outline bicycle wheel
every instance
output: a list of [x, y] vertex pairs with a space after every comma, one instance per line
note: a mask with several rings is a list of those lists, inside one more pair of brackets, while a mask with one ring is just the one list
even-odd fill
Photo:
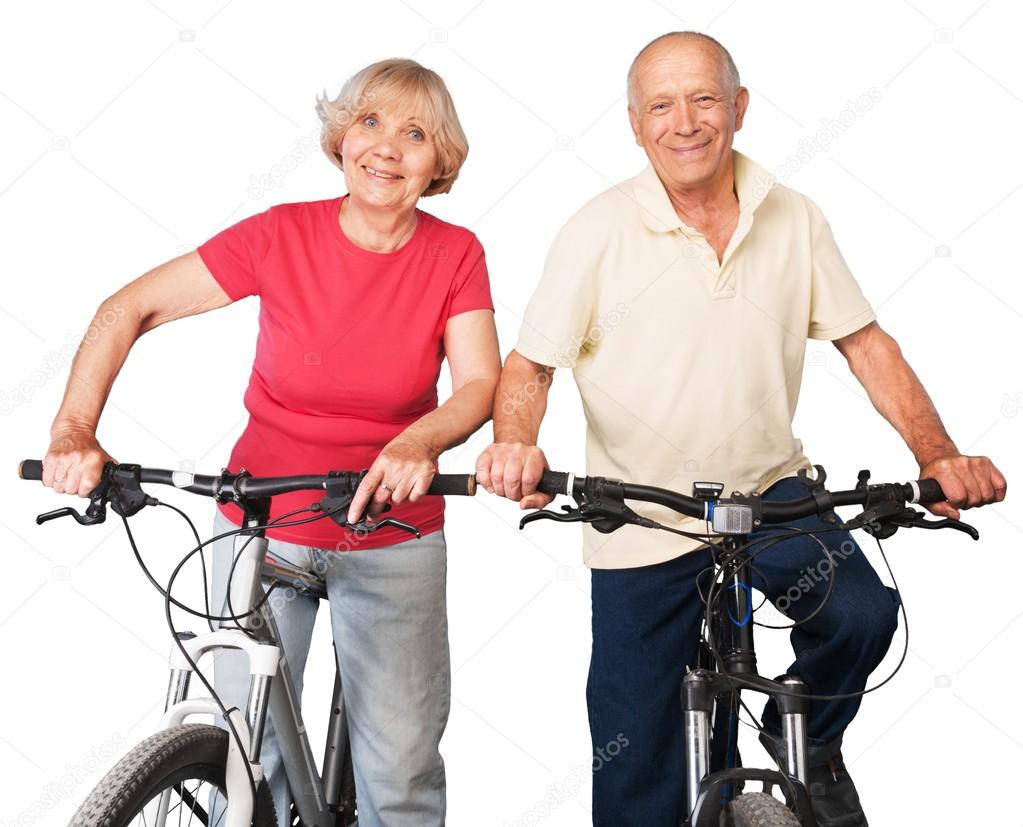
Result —
[[[211, 725], [187, 724], [156, 733], [137, 745], [110, 770], [88, 796], [72, 819], [70, 827], [146, 827], [152, 824], [152, 813], [144, 813], [146, 806], [158, 801], [163, 791], [170, 791], [167, 824], [177, 824], [181, 820], [215, 827], [223, 822], [223, 808], [215, 824], [210, 824], [207, 809], [215, 801], [226, 802], [225, 773], [229, 736], [227, 731]], [[278, 827], [273, 802], [267, 783], [263, 780], [258, 787], [252, 823], [256, 827]]]
[[766, 793], [758, 792], [742, 795], [730, 802], [721, 817], [722, 827], [799, 827], [800, 823], [795, 814], [781, 801]]

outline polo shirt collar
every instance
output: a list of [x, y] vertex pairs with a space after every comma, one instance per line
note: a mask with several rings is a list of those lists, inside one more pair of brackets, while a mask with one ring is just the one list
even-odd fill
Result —
[[[679, 218], [662, 183], [652, 165], [648, 164], [644, 171], [634, 179], [634, 192], [642, 218], [647, 227], [655, 232], [666, 232], [678, 229], [688, 232], [695, 232]], [[733, 149], [733, 176], [741, 214], [752, 214], [776, 183], [774, 177], [766, 170], [741, 153]]]

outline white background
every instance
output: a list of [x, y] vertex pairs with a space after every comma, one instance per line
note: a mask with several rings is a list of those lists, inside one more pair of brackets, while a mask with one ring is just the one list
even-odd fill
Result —
[[[452, 194], [425, 201], [424, 208], [476, 232], [487, 250], [503, 352], [509, 350], [553, 233], [589, 197], [638, 171], [645, 160], [629, 134], [623, 93], [627, 65], [641, 45], [668, 29], [695, 28], [714, 34], [732, 50], [752, 100], [736, 146], [769, 169], [783, 164], [863, 93], [880, 97], [785, 179], [820, 203], [882, 324], [900, 340], [963, 452], [990, 454], [1013, 484], [1020, 478], [1022, 291], [1017, 241], [1023, 182], [1018, 143], [1023, 114], [1018, 12], [1006, 1], [832, 4], [731, 2], [622, 4], [385, 0], [374, 4], [132, 1], [100, 3], [24, 3], [5, 6], [0, 64], [0, 200], [2, 468], [0, 635], [6, 674], [0, 711], [0, 824], [61, 824], [126, 746], [151, 733], [161, 714], [168, 643], [161, 601], [136, 568], [118, 520], [84, 530], [67, 521], [35, 527], [34, 514], [72, 502], [13, 477], [17, 459], [41, 456], [63, 390], [69, 354], [99, 302], [132, 277], [204, 241], [222, 227], [277, 203], [333, 197], [342, 191], [341, 174], [312, 148], [318, 133], [313, 98], [374, 59], [408, 55], [439, 71], [449, 84], [473, 148]], [[588, 739], [583, 695], [589, 648], [588, 572], [581, 567], [578, 529], [544, 525], [520, 535], [515, 506], [484, 494], [471, 501], [449, 501], [450, 609], [454, 701], [446, 740], [451, 825], [581, 825], [589, 822]], [[959, 533], [902, 533], [887, 545], [912, 621], [911, 653], [897, 680], [865, 701], [844, 752], [873, 825], [983, 823], [1008, 811], [1011, 790], [992, 780], [1016, 776], [1023, 758], [1023, 725], [1010, 683], [1020, 678], [1019, 545], [1023, 516], [1011, 497], [1005, 504], [968, 515], [984, 535], [979, 545]], [[113, 392], [99, 434], [119, 460], [216, 473], [245, 424], [241, 401], [254, 347], [256, 299], [161, 329], [138, 342]], [[877, 416], [829, 343], [810, 343], [796, 433], [838, 487], [850, 487], [860, 466], [882, 479], [913, 478], [916, 469], [897, 435]], [[554, 467], [582, 470], [583, 423], [574, 385], [565, 375], [556, 381], [541, 441]], [[162, 573], [190, 546], [181, 521], [162, 509], [134, 521], [145, 554]], [[332, 670], [324, 624], [318, 626], [306, 702], [317, 754]], [[762, 671], [775, 675], [790, 662], [783, 632], [759, 635]], [[444, 470], [471, 471], [490, 428], [444, 458]], [[209, 530], [209, 503], [169, 494]], [[576, 791], [545, 810], [549, 787]], [[765, 763], [757, 747], [746, 744], [747, 762]], [[898, 658], [894, 650], [874, 678], [882, 678]], [[197, 577], [181, 593], [197, 599]]]

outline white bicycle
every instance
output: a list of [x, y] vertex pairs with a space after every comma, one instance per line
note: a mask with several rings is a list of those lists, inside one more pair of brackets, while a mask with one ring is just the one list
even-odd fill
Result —
[[[259, 760], [267, 711], [271, 714], [293, 800], [292, 811], [279, 820], [290, 827], [351, 827], [357, 824], [357, 806], [346, 717], [340, 677], [336, 673], [321, 773], [317, 770], [286, 659], [281, 658], [276, 627], [267, 600], [274, 588], [282, 586], [325, 598], [324, 585], [309, 574], [290, 571], [266, 561], [266, 529], [330, 518], [354, 532], [369, 532], [388, 525], [418, 536], [416, 527], [387, 517], [375, 522], [346, 523], [347, 510], [365, 471], [332, 471], [327, 474], [256, 478], [244, 471], [208, 476], [108, 462], [83, 515], [68, 507], [38, 515], [37, 524], [69, 515], [84, 526], [105, 521], [107, 503], [123, 519], [130, 543], [148, 578], [164, 595], [168, 623], [174, 636], [166, 705], [159, 731], [130, 750], [101, 780], [72, 819], [71, 827], [161, 827], [196, 823], [218, 827], [277, 827], [279, 821]], [[245, 511], [242, 527], [199, 544], [180, 561], [165, 589], [146, 570], [128, 526], [128, 519], [146, 506], [163, 505], [140, 488], [142, 483], [165, 484], [224, 502], [234, 502]], [[185, 563], [216, 539], [235, 535], [227, 615], [216, 616], [187, 607], [171, 596], [172, 585]], [[202, 656], [219, 649], [235, 649], [246, 653], [251, 677], [246, 710], [226, 709], [197, 665]], [[300, 490], [324, 490], [324, 497], [317, 503], [268, 521], [271, 497]], [[474, 475], [434, 475], [428, 494], [474, 495], [476, 483]], [[171, 605], [210, 622], [210, 631], [198, 635], [173, 629]], [[42, 480], [42, 462], [27, 459], [19, 465], [20, 478]], [[191, 677], [198, 676], [210, 696], [188, 698]], [[187, 721], [200, 714], [224, 721], [227, 728]], [[213, 621], [234, 626], [214, 630]]]

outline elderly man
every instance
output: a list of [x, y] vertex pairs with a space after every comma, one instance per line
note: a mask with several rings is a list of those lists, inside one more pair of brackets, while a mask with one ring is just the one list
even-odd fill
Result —
[[[506, 359], [494, 406], [494, 442], [476, 463], [483, 486], [528, 508], [547, 504], [535, 487], [547, 462], [536, 441], [554, 368], [572, 367], [587, 416], [587, 472], [686, 491], [699, 479], [722, 481], [726, 490], [759, 491], [778, 500], [806, 495], [794, 475], [809, 464], [791, 430], [807, 338], [833, 341], [878, 410], [902, 436], [926, 477], [938, 478], [949, 499], [931, 510], [946, 515], [1004, 498], [1006, 481], [987, 458], [962, 456], [946, 432], [926, 392], [891, 337], [882, 330], [841, 256], [820, 208], [804, 196], [774, 182], [764, 170], [731, 148], [750, 101], [730, 55], [716, 40], [698, 33], [680, 32], [659, 37], [640, 52], [629, 71], [629, 120], [650, 164], [640, 175], [599, 195], [572, 217], [555, 240], [515, 348]], [[677, 827], [683, 813], [683, 751], [679, 688], [685, 670], [696, 658], [702, 613], [695, 577], [711, 560], [706, 546], [666, 533], [627, 526], [608, 536], [586, 528], [584, 550], [591, 571], [593, 647], [587, 697], [594, 754], [624, 736], [628, 744], [594, 774], [593, 824]], [[857, 694], [885, 655], [897, 625], [897, 594], [886, 588], [849, 536], [838, 533], [827, 544], [844, 552], [832, 596], [818, 612], [823, 590], [785, 608], [791, 618], [808, 620], [791, 633], [796, 659], [789, 672], [801, 675], [817, 695]], [[859, 697], [813, 703], [809, 719], [812, 804], [822, 826], [867, 824], [840, 754], [842, 734], [858, 709]], [[758, 586], [775, 600], [820, 558], [820, 546], [804, 536], [786, 540], [758, 558]], [[765, 744], [778, 729], [778, 712], [769, 704], [764, 716]], [[642, 512], [668, 524], [674, 518], [653, 505]]]

